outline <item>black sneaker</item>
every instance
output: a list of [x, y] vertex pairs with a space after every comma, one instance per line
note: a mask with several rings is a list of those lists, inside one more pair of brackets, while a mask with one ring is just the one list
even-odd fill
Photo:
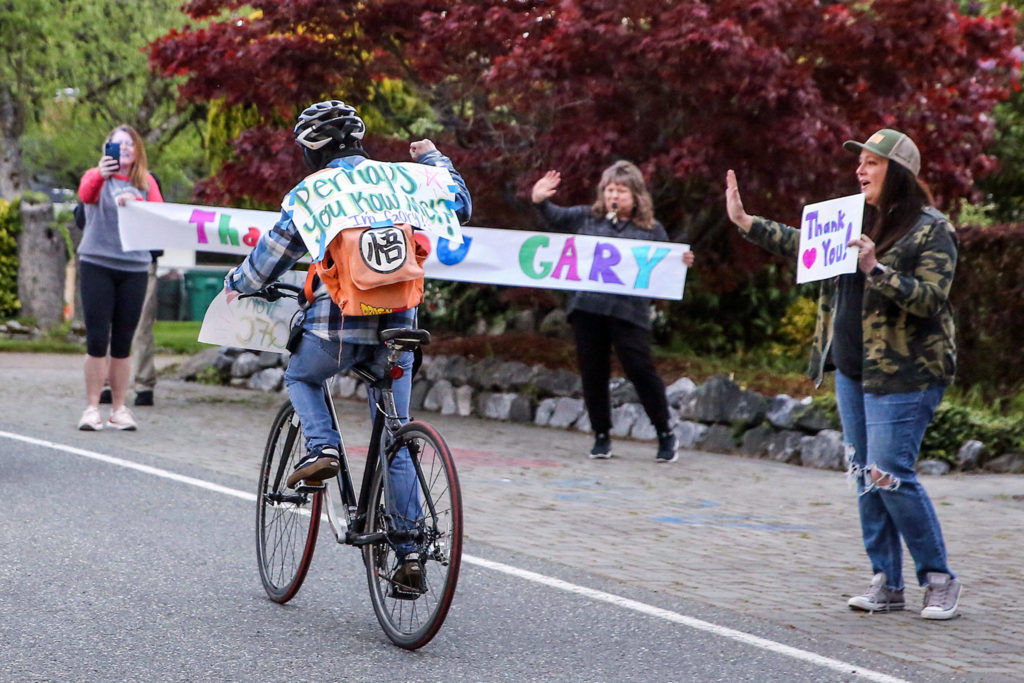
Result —
[[154, 406], [154, 397], [153, 390], [149, 389], [137, 391], [135, 396], [134, 403], [135, 406]]
[[301, 481], [305, 481], [307, 485], [315, 486], [321, 484], [325, 479], [329, 479], [337, 475], [340, 467], [338, 449], [333, 446], [316, 446], [299, 462], [287, 481], [287, 486], [293, 488]]
[[391, 596], [403, 600], [414, 600], [426, 592], [425, 572], [422, 564], [418, 559], [408, 558], [403, 560], [393, 575], [391, 581]]
[[101, 392], [99, 400], [99, 404], [112, 404], [112, 395], [110, 387], [104, 387]]
[[595, 437], [595, 441], [589, 455], [589, 459], [607, 459], [612, 457], [611, 440], [609, 434], [605, 433], [598, 433]]
[[659, 444], [656, 456], [656, 462], [661, 463], [666, 463], [675, 462], [678, 458], [676, 437], [672, 431], [658, 433], [658, 440]]

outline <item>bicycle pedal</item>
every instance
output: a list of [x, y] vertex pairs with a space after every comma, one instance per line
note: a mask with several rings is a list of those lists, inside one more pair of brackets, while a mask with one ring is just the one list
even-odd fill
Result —
[[313, 493], [327, 489], [326, 488], [326, 483], [319, 481], [309, 481], [303, 480], [296, 488], [295, 490], [300, 493]]

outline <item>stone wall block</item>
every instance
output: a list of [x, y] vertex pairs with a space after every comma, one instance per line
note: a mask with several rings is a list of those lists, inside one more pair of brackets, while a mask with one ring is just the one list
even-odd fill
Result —
[[260, 369], [259, 356], [251, 352], [244, 352], [237, 357], [232, 364], [230, 374], [232, 378], [248, 378]]
[[424, 398], [423, 409], [431, 411], [440, 411], [447, 401], [454, 405], [454, 391], [450, 382], [444, 379], [438, 379], [431, 387]]
[[549, 421], [549, 425], [553, 427], [566, 428], [574, 424], [585, 411], [583, 400], [569, 397], [562, 397], [558, 399], [554, 410]]
[[257, 371], [249, 377], [248, 384], [249, 388], [270, 393], [279, 391], [283, 385], [284, 375], [284, 370], [277, 367], [271, 367]]
[[815, 435], [804, 437], [801, 441], [801, 461], [804, 466], [841, 471], [846, 469], [845, 450], [841, 431], [826, 429]]

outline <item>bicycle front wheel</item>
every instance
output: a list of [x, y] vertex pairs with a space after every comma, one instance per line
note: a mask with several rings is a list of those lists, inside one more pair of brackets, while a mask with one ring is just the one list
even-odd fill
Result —
[[[407, 477], [410, 489], [385, 498], [382, 472], [378, 471], [374, 478], [367, 510], [366, 532], [383, 532], [388, 541], [365, 546], [363, 550], [372, 604], [379, 621], [388, 637], [399, 646], [411, 650], [421, 647], [430, 641], [442, 626], [453, 600], [461, 563], [463, 520], [460, 488], [451, 452], [441, 435], [431, 426], [420, 422], [409, 422], [395, 433], [396, 454], [407, 448], [415, 470], [415, 476]], [[399, 552], [420, 561], [423, 572], [422, 589], [414, 594], [402, 591], [392, 579], [400, 563]], [[393, 510], [395, 500], [411, 502], [405, 510]]]
[[286, 481], [296, 462], [306, 453], [299, 420], [290, 403], [286, 403], [279, 411], [274, 421], [264, 453], [257, 494], [256, 542], [258, 563], [261, 580], [270, 600], [284, 604], [297, 593], [307, 575], [317, 538], [321, 515], [323, 492], [298, 491], [287, 488]]

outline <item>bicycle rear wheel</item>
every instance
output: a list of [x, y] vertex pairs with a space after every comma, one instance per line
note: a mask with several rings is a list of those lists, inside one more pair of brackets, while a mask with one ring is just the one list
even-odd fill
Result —
[[264, 454], [257, 493], [256, 545], [259, 570], [263, 585], [270, 599], [279, 603], [285, 603], [297, 593], [307, 574], [315, 547], [320, 523], [323, 493], [288, 489], [286, 481], [297, 460], [305, 454], [304, 440], [298, 418], [290, 403], [286, 403], [279, 411], [273, 423]]
[[[374, 478], [367, 510], [366, 532], [385, 532], [391, 540], [366, 546], [363, 550], [372, 604], [379, 621], [388, 637], [399, 646], [411, 650], [421, 647], [430, 641], [442, 626], [453, 600], [461, 563], [463, 521], [460, 488], [452, 455], [445, 441], [433, 427], [421, 422], [409, 422], [396, 433], [395, 442], [398, 447], [407, 447], [418, 468], [414, 484], [417, 489], [419, 505], [416, 519], [399, 516], [386, 509], [382, 474], [379, 470]], [[423, 567], [425, 591], [413, 599], [397, 597], [391, 578], [399, 564], [396, 547], [401, 528], [412, 529], [405, 535], [413, 537], [414, 550], [407, 556], [419, 558]]]

